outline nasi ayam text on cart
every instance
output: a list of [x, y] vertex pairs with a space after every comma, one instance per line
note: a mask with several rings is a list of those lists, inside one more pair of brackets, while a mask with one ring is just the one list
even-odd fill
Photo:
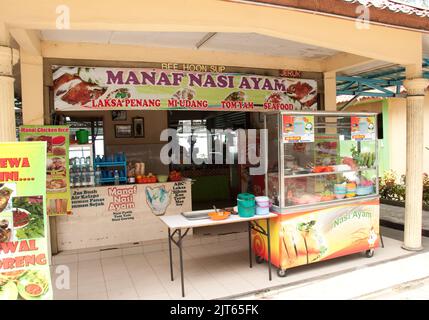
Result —
[[[238, 87], [234, 82], [236, 76], [232, 75], [203, 73], [167, 72], [150, 72], [142, 71], [138, 72], [130, 71], [126, 73], [119, 71], [106, 70], [108, 85], [138, 85], [161, 86], [171, 86], [176, 87], [181, 85], [184, 78], [188, 77], [189, 87], [212, 88], [223, 88], [249, 90], [286, 91], [286, 85], [283, 79], [272, 78], [253, 76], [240, 76]], [[102, 107], [161, 107], [161, 99], [135, 99], [131, 98], [121, 99], [114, 99], [100, 99], [91, 101], [93, 108]], [[168, 107], [178, 107], [204, 109], [209, 107], [207, 100], [198, 100], [168, 99]], [[255, 106], [253, 102], [237, 101], [220, 101], [222, 108], [229, 109], [254, 109]], [[271, 103], [265, 102], [263, 105], [264, 109], [276, 109], [293, 110], [293, 104]]]
[[354, 211], [345, 214], [335, 219], [332, 224], [332, 228], [334, 228], [351, 219], [371, 219], [372, 215], [372, 213], [368, 211]]

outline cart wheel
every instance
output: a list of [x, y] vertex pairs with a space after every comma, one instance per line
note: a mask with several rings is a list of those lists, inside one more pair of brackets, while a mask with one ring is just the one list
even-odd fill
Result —
[[277, 275], [280, 277], [286, 277], [286, 269], [277, 269]]
[[371, 250], [367, 250], [365, 253], [366, 257], [369, 258], [373, 257], [375, 250], [373, 249], [369, 249]]
[[264, 258], [260, 256], [255, 256], [256, 263], [258, 264], [262, 264], [264, 262]]

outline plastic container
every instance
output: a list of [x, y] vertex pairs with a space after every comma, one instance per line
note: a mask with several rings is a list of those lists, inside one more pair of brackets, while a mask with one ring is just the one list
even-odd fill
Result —
[[78, 141], [78, 144], [87, 144], [89, 140], [89, 132], [87, 130], [83, 129], [79, 129], [76, 133], [76, 137]]
[[338, 199], [342, 199], [346, 196], [347, 190], [346, 185], [342, 184], [336, 184], [334, 187], [334, 193], [336, 198]]
[[356, 195], [356, 183], [347, 183], [346, 187], [347, 191], [346, 196], [348, 198], [355, 197]]
[[158, 182], [163, 183], [167, 182], [168, 180], [168, 175], [156, 175]]
[[258, 196], [260, 197], [255, 197], [256, 205], [256, 214], [259, 215], [265, 215], [269, 213], [270, 206], [270, 202], [268, 197], [266, 196]]
[[242, 194], [238, 194], [237, 200], [238, 208], [238, 213], [240, 217], [252, 217], [255, 215], [256, 211], [256, 205], [255, 196], [251, 194], [247, 193], [240, 193]]
[[356, 194], [359, 196], [368, 195], [374, 193], [374, 186], [372, 185], [370, 186], [357, 186], [356, 190]]

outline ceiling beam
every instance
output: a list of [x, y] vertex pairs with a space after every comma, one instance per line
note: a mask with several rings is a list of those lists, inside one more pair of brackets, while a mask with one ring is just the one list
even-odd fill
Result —
[[339, 72], [348, 69], [361, 66], [374, 61], [373, 59], [357, 55], [345, 53], [339, 53], [335, 55], [324, 59], [323, 59], [322, 63], [322, 67], [325, 72]]
[[197, 50], [198, 49], [201, 47], [217, 34], [216, 32], [212, 32], [208, 33], [197, 42], [195, 46]]
[[[321, 47], [404, 65], [409, 65], [421, 60], [418, 53], [422, 40], [420, 32], [397, 29], [387, 26], [373, 25], [368, 29], [362, 30], [356, 27], [355, 21], [297, 11], [285, 8], [265, 7], [233, 2], [208, 0], [192, 0], [180, 1], [176, 0], [148, 1], [129, 0], [121, 2], [121, 11], [115, 1], [95, 0], [83, 2], [79, 0], [68, 0], [66, 6], [70, 9], [71, 25], [72, 30], [93, 30], [179, 32], [220, 32], [255, 33]], [[0, 6], [1, 17], [11, 26], [29, 29], [56, 29], [56, 20], [55, 9], [58, 5], [58, 0], [35, 1], [31, 0], [2, 0]], [[141, 18], [141, 12], [145, 12], [145, 19]], [[397, 50], [399, 41], [401, 49]]]
[[21, 50], [22, 50], [29, 54], [36, 56], [40, 56], [42, 55], [40, 39], [40, 32], [32, 30], [27, 30], [20, 28], [11, 28], [10, 33], [11, 35], [19, 45]]
[[307, 59], [296, 59], [280, 56], [271, 56], [247, 53], [243, 53], [189, 49], [185, 48], [147, 47], [139, 45], [120, 45], [106, 44], [84, 43], [73, 43], [42, 41], [42, 53], [44, 57], [50, 58], [71, 59], [108, 60], [129, 62], [131, 61], [154, 62], [171, 62], [195, 64], [218, 65], [255, 68], [278, 69], [287, 69], [314, 72], [321, 72], [321, 66], [318, 61]]

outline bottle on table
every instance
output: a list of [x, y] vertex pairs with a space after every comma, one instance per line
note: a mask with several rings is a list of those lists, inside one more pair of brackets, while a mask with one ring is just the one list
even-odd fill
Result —
[[114, 175], [114, 183], [115, 185], [119, 185], [120, 180], [119, 178], [119, 174], [118, 170], [115, 170]]
[[100, 186], [101, 184], [101, 175], [102, 175], [99, 167], [98, 167], [95, 173], [95, 184], [96, 186]]

